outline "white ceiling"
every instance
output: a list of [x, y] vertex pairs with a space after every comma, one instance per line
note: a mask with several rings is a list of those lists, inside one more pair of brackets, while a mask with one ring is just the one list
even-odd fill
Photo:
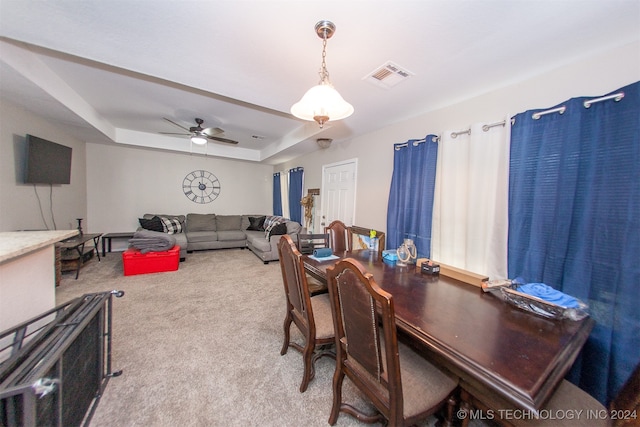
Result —
[[[158, 133], [180, 131], [162, 118], [166, 117], [189, 127], [197, 116], [205, 120], [204, 127], [217, 126], [226, 130], [222, 136], [240, 141], [237, 147], [210, 142], [203, 150], [210, 155], [276, 164], [317, 149], [315, 138], [334, 138], [334, 144], [453, 103], [505, 86], [592, 54], [640, 39], [640, 0], [508, 0], [338, 1], [156, 0], [58, 0], [54, 1], [0, 0], [0, 96], [46, 118], [62, 123], [77, 137], [90, 142], [120, 143], [181, 151], [191, 150], [187, 137], [168, 137]], [[306, 122], [290, 116], [289, 109], [317, 81], [323, 43], [313, 31], [316, 21], [330, 19], [338, 29], [328, 43], [326, 61], [333, 85], [356, 110], [352, 117], [328, 124], [321, 130], [315, 122]], [[393, 88], [381, 88], [363, 78], [389, 60], [414, 74]]]

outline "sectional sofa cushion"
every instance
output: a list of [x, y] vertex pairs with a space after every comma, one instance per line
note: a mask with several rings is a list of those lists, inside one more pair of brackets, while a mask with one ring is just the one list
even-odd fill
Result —
[[243, 241], [247, 238], [243, 230], [223, 230], [217, 232], [218, 240], [221, 241]]
[[216, 215], [216, 231], [222, 231], [241, 230], [242, 215]]
[[256, 231], [249, 230], [245, 231], [247, 238], [248, 246], [262, 253], [270, 253], [277, 249], [275, 243], [273, 249], [270, 240], [264, 239], [264, 231]]
[[188, 232], [207, 231], [216, 231], [216, 214], [199, 214], [191, 213], [186, 215], [187, 224], [187, 228]]
[[212, 231], [192, 231], [188, 224], [188, 228], [187, 237], [189, 243], [196, 243], [205, 242], [218, 241], [218, 232]]

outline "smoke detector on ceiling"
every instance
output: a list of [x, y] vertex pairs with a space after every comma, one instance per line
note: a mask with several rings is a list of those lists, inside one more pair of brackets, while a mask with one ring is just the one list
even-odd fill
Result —
[[362, 79], [383, 88], [390, 88], [404, 81], [415, 74], [406, 69], [390, 61], [388, 61], [380, 66]]

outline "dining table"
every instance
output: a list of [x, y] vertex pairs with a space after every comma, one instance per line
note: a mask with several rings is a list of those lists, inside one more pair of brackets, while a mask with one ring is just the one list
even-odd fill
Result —
[[537, 416], [575, 361], [594, 326], [594, 321], [589, 317], [578, 320], [547, 318], [522, 309], [510, 304], [491, 292], [483, 292], [481, 288], [444, 274], [426, 274], [414, 265], [401, 266], [384, 260], [377, 251], [358, 250], [334, 253], [332, 257], [318, 258], [306, 255], [303, 259], [304, 267], [309, 274], [326, 283], [328, 269], [341, 259], [350, 258], [357, 260], [374, 278], [377, 284], [392, 295], [399, 336], [432, 361], [458, 377], [461, 390], [461, 407], [479, 407], [503, 411], [514, 410], [529, 411], [533, 416]]

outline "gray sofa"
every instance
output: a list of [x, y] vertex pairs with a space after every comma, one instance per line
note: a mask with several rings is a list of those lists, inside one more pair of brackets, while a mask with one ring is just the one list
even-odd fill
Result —
[[[147, 221], [159, 216], [166, 222], [169, 217], [174, 225], [172, 233], [176, 240], [176, 244], [180, 246], [180, 259], [184, 260], [188, 253], [198, 250], [203, 250], [233, 248], [248, 248], [266, 264], [279, 259], [277, 245], [282, 233], [293, 235], [294, 242], [302, 227], [298, 222], [276, 216], [262, 215], [231, 215], [199, 214], [191, 213], [186, 215], [145, 214], [142, 218]], [[266, 223], [271, 225], [284, 224], [279, 226], [277, 230], [273, 227], [271, 234], [261, 227], [261, 218], [265, 218]]]

